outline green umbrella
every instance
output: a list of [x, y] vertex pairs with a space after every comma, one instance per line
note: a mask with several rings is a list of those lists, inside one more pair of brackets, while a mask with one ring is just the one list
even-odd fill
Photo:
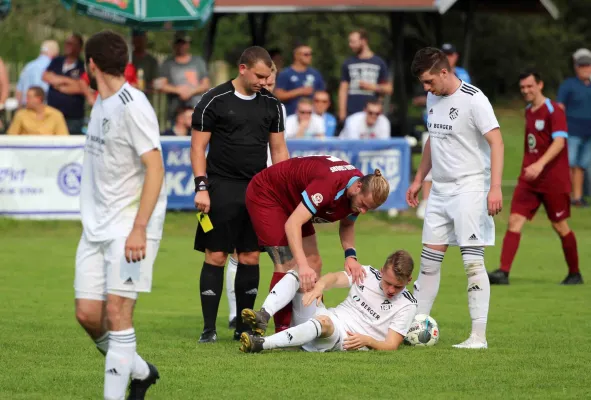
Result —
[[189, 30], [195, 27], [202, 27], [209, 19], [213, 11], [214, 0], [60, 0], [69, 9], [73, 8], [80, 14], [140, 30]]

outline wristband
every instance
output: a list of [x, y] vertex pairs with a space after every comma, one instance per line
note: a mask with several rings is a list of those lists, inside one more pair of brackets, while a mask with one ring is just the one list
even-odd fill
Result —
[[357, 260], [357, 257], [355, 248], [349, 248], [345, 250], [345, 258], [347, 258], [351, 257]]
[[204, 176], [199, 176], [194, 178], [195, 188], [195, 192], [203, 191], [207, 191], [209, 187], [208, 181], [206, 177]]

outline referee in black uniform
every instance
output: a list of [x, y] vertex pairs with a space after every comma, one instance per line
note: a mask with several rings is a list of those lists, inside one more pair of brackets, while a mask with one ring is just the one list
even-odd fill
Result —
[[[239, 74], [235, 79], [222, 84], [205, 93], [195, 109], [192, 120], [191, 159], [196, 188], [195, 204], [198, 210], [208, 213], [214, 228], [206, 234], [198, 223], [194, 246], [195, 250], [206, 253], [200, 278], [200, 288], [204, 327], [199, 343], [216, 342], [216, 317], [223, 288], [224, 272], [227, 256], [236, 249], [238, 256], [238, 265], [235, 280], [237, 315], [241, 315], [242, 309], [254, 307], [259, 281], [259, 245], [245, 203], [246, 188], [252, 177], [266, 167], [268, 145], [274, 164], [289, 158], [283, 132], [284, 126], [281, 104], [270, 92], [263, 88], [271, 73], [272, 61], [267, 51], [255, 45], [246, 49], [239, 59]], [[234, 338], [238, 340], [242, 332], [247, 328], [238, 317]], [[209, 144], [209, 154], [204, 155]]]

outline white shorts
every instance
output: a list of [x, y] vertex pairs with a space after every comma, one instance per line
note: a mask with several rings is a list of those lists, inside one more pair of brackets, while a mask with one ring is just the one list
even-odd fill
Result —
[[423, 244], [458, 246], [466, 247], [471, 246], [495, 246], [495, 228], [493, 218], [488, 215], [487, 202], [487, 192], [471, 192], [450, 196], [442, 196], [431, 191], [428, 201], [425, 216], [422, 237]]
[[106, 293], [114, 294], [124, 297], [136, 299], [138, 292], [151, 292], [152, 276], [153, 265], [157, 255], [160, 240], [147, 240], [145, 259], [136, 263], [126, 261], [124, 252], [126, 237], [123, 237], [101, 242], [89, 242], [83, 233], [78, 246], [76, 256], [76, 264], [74, 288], [76, 298], [95, 300], [106, 300]]
[[326, 316], [330, 318], [333, 324], [334, 330], [333, 334], [331, 336], [324, 338], [317, 338], [301, 347], [308, 352], [321, 352], [344, 351], [343, 344], [344, 341], [347, 336], [347, 332], [343, 323], [330, 309], [319, 307], [314, 316]]

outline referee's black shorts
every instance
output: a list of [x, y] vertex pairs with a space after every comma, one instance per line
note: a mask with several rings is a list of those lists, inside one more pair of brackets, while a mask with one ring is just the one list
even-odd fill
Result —
[[202, 230], [201, 225], [197, 223], [197, 228], [194, 245], [195, 250], [202, 252], [206, 249], [213, 252], [233, 253], [235, 249], [239, 253], [260, 251], [258, 240], [245, 204], [246, 191], [249, 181], [241, 180], [231, 180], [208, 176], [209, 184], [210, 207], [209, 216], [213, 226], [212, 230], [206, 233]]

